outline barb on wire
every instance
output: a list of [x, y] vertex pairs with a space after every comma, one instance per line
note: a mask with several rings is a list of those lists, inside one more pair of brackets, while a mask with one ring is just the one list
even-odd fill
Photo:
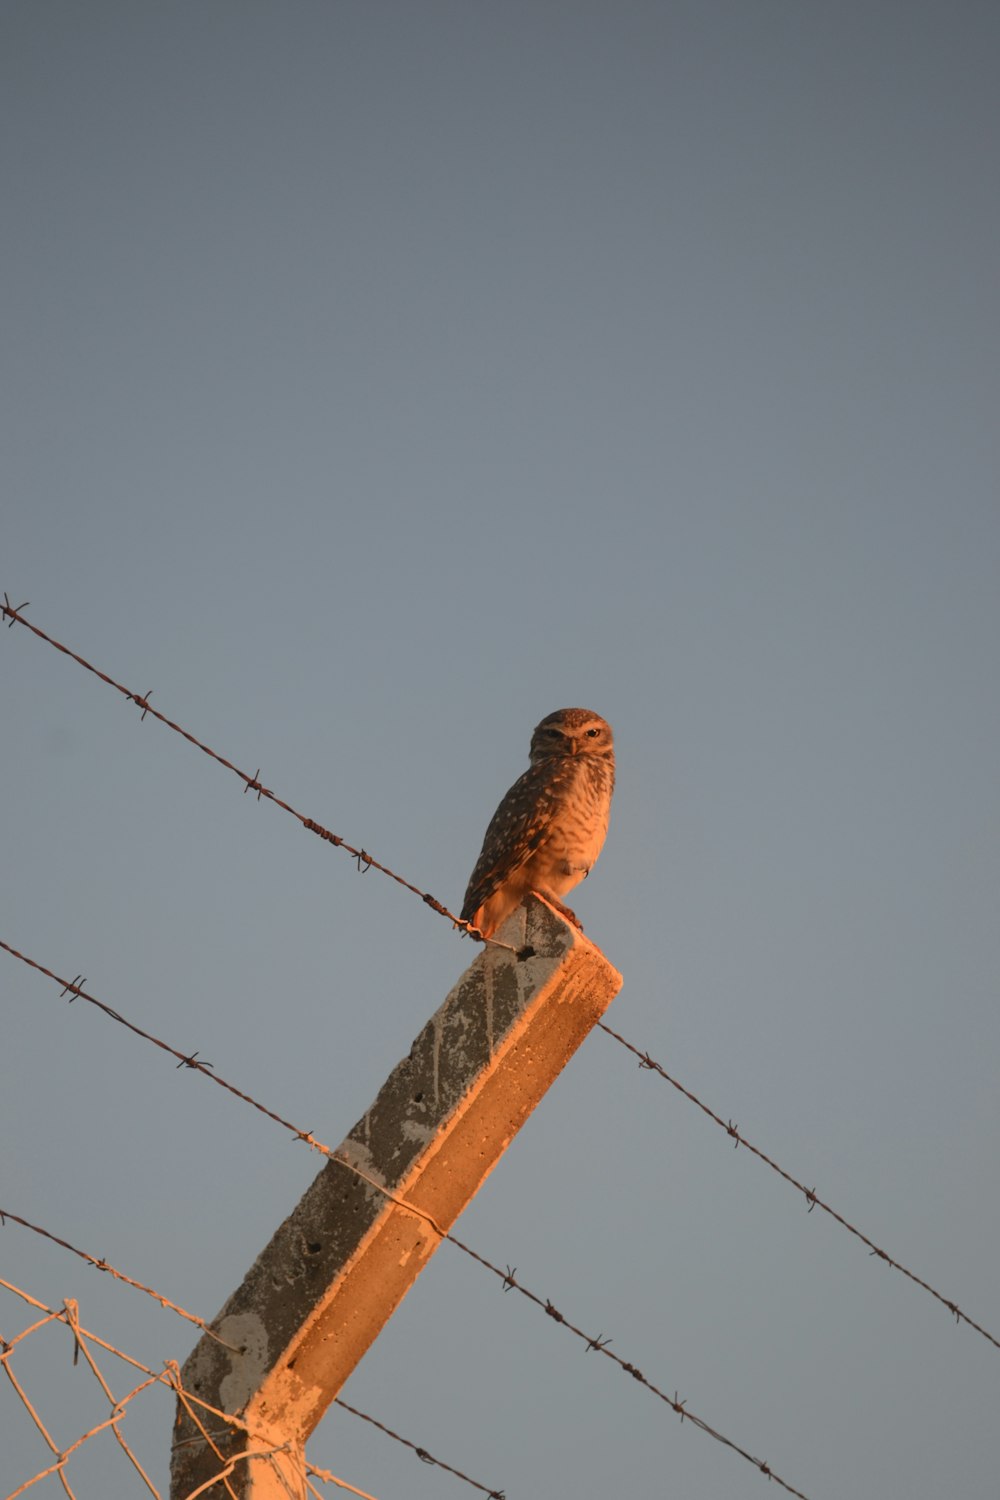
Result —
[[647, 1052], [643, 1052], [603, 1021], [597, 1021], [597, 1027], [638, 1058], [640, 1068], [656, 1073], [718, 1125], [734, 1140], [734, 1148], [742, 1146], [803, 1195], [811, 1212], [817, 1206], [868, 1248], [871, 1254], [902, 1274], [946, 1307], [956, 1321], [964, 1323], [1000, 1350], [1000, 1340], [961, 1310], [955, 1302], [942, 1294], [926, 1281], [889, 1255], [835, 1209], [816, 1194], [815, 1188], [808, 1188], [763, 1151], [748, 1140], [731, 1120], [725, 1120], [671, 1075]]
[[[296, 1140], [305, 1140], [314, 1149], [338, 1163], [377, 1191], [389, 1202], [427, 1223], [440, 1240], [449, 1242], [498, 1278], [505, 1290], [514, 1289], [582, 1340], [588, 1351], [592, 1349], [610, 1359], [681, 1416], [723, 1445], [743, 1458], [799, 1500], [809, 1499], [783, 1479], [767, 1464], [689, 1411], [683, 1403], [671, 1398], [634, 1366], [609, 1348], [610, 1340], [586, 1334], [572, 1323], [549, 1301], [532, 1292], [516, 1279], [515, 1272], [509, 1265], [503, 1270], [441, 1226], [431, 1214], [415, 1206], [315, 1137], [311, 1132], [302, 1130], [225, 1080], [194, 1063], [196, 1069], [288, 1130]], [[97, 1005], [101, 1011], [176, 1057], [184, 1057], [176, 1049], [125, 1021], [118, 1012], [91, 996], [0, 940], [0, 947], [79, 996]]]
[[487, 939], [471, 923], [456, 915], [430, 893], [423, 891], [361, 848], [354, 847], [344, 837], [332, 832], [317, 821], [303, 814], [260, 781], [260, 768], [251, 776], [149, 703], [152, 689], [141, 695], [132, 691], [23, 616], [27, 602], [14, 607], [5, 591], [0, 612], [7, 620], [8, 628], [19, 623], [37, 637], [81, 666], [142, 710], [141, 719], [150, 715], [243, 781], [245, 791], [256, 791], [258, 801], [265, 798], [292, 816], [306, 829], [333, 846], [341, 848], [357, 862], [359, 873], [374, 868], [417, 896], [427, 905], [475, 940], [504, 948], [510, 945]]

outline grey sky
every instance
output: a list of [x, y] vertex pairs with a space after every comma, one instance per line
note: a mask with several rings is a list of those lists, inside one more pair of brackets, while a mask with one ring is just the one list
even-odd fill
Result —
[[[1000, 513], [998, 494], [998, 11], [989, 4], [607, 4], [7, 3], [0, 13], [4, 297], [0, 583], [32, 618], [309, 814], [456, 906], [497, 799], [525, 766], [531, 727], [552, 708], [582, 703], [615, 724], [620, 778], [607, 849], [573, 905], [627, 983], [609, 1019], [875, 1240], [1000, 1337], [997, 1271]], [[463, 1235], [810, 1496], [997, 1500], [997, 1351], [836, 1227], [603, 1036], [591, 1037], [459, 1224]], [[94, 993], [335, 1145], [474, 953], [414, 897], [317, 840], [18, 626], [1, 638], [3, 938]], [[321, 1164], [268, 1123], [0, 953], [5, 1044], [1, 1207], [26, 1215], [210, 1318]], [[766, 1481], [443, 1247], [344, 1393], [348, 1399], [513, 1499], [675, 1494], [694, 1500], [764, 1495]], [[76, 1296], [84, 1324], [154, 1367], [188, 1353], [194, 1329], [11, 1224], [0, 1231], [1, 1275], [55, 1305]], [[310, 1456], [383, 1500], [461, 1495], [464, 1487], [336, 1411], [316, 1433]], [[32, 1336], [17, 1366], [61, 1444], [104, 1414], [57, 1330]], [[45, 1448], [10, 1391], [0, 1395], [4, 1494], [45, 1465]], [[101, 1438], [68, 1469], [80, 1498], [139, 1493], [111, 1441]], [[171, 1403], [153, 1392], [136, 1401], [124, 1428], [164, 1488]], [[29, 1317], [0, 1289], [0, 1337]]]

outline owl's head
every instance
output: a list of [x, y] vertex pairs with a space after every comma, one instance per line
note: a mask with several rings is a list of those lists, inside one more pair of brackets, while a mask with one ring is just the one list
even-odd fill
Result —
[[589, 710], [581, 708], [566, 708], [555, 711], [544, 718], [533, 731], [530, 750], [530, 763], [534, 765], [546, 760], [581, 755], [604, 757], [613, 760], [614, 750], [612, 729], [606, 720]]

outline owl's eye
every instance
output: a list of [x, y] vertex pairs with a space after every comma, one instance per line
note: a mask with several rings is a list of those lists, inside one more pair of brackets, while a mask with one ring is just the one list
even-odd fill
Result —
[[595, 727], [587, 730], [586, 733], [586, 737], [591, 738], [598, 737], [601, 733], [600, 728]]

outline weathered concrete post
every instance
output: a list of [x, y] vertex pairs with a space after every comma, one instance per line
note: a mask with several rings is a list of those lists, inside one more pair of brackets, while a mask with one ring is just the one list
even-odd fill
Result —
[[[385, 1083], [372, 1106], [317, 1177], [214, 1320], [213, 1330], [239, 1353], [204, 1335], [181, 1370], [184, 1390], [238, 1420], [232, 1428], [178, 1399], [172, 1466], [171, 1500], [186, 1500], [195, 1489], [212, 1500], [284, 1500], [304, 1494], [301, 1449], [323, 1414], [441, 1241], [423, 1214], [447, 1230], [470, 1201], [511, 1140], [620, 989], [622, 978], [594, 945], [543, 901], [532, 895], [496, 935], [501, 941], [534, 950], [529, 958], [495, 946], [482, 950]], [[271, 1447], [284, 1449], [272, 1457], [250, 1457]], [[208, 1442], [190, 1413], [193, 1409], [210, 1434]], [[419, 1212], [392, 1201], [373, 1182]]]

